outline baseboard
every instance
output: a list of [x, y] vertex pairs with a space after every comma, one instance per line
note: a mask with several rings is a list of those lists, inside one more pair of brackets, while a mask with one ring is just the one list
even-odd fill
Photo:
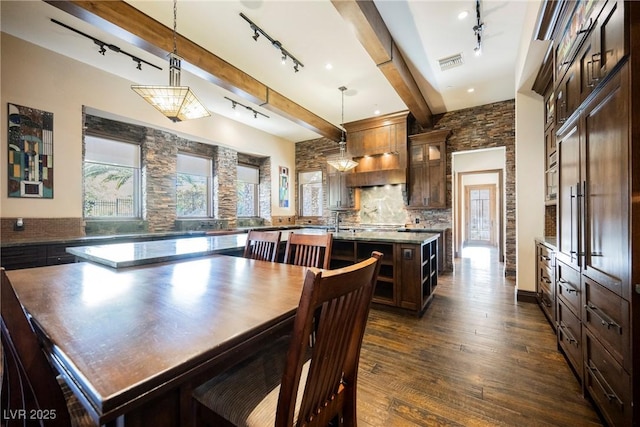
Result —
[[538, 297], [536, 292], [532, 291], [517, 290], [517, 301], [519, 302], [534, 303], [538, 304]]

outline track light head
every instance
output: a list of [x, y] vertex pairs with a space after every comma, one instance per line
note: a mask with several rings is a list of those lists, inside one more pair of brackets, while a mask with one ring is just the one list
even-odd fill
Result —
[[284, 65], [285, 64], [287, 59], [287, 56], [284, 52], [281, 58], [281, 63]]
[[299, 65], [301, 65], [297, 62], [296, 61], [294, 67], [293, 67], [295, 72], [297, 73], [299, 70]]
[[253, 41], [257, 41], [257, 39], [258, 39], [260, 35], [257, 29], [258, 28], [253, 28], [254, 32], [254, 35], [251, 37], [255, 40]]

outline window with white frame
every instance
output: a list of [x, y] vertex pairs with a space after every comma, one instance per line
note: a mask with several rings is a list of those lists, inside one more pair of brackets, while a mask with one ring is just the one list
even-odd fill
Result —
[[259, 169], [256, 167], [244, 165], [237, 165], [237, 217], [259, 217]]
[[212, 170], [211, 159], [202, 157], [179, 153], [177, 156], [177, 174], [176, 187], [177, 199], [176, 201], [178, 217], [206, 217], [210, 216], [211, 208], [211, 183]]
[[323, 196], [322, 171], [318, 170], [319, 171], [302, 171], [298, 173], [298, 182], [299, 192], [298, 196], [299, 202], [299, 215], [302, 217], [322, 217]]
[[85, 218], [139, 218], [141, 214], [140, 169], [140, 145], [99, 137], [85, 135], [85, 154], [83, 164], [83, 213]]

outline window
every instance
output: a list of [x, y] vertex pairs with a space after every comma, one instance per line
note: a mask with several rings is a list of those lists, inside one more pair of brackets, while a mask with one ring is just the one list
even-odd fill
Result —
[[177, 201], [177, 217], [206, 217], [210, 216], [211, 172], [211, 160], [207, 158], [183, 154], [179, 153], [177, 157], [177, 179], [176, 183]]
[[258, 204], [259, 196], [259, 169], [255, 167], [241, 165], [237, 165], [237, 213], [238, 217], [259, 217], [259, 212]]
[[136, 144], [123, 142], [86, 135], [85, 139], [84, 178], [84, 204], [84, 218], [140, 218], [140, 147]]
[[299, 194], [299, 214], [303, 217], [311, 217], [322, 216], [323, 191], [322, 178], [322, 171], [298, 172]]

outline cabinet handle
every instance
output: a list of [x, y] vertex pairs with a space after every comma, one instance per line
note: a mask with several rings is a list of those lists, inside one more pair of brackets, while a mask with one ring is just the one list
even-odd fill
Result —
[[564, 339], [570, 344], [572, 344], [578, 347], [578, 341], [574, 338], [572, 334], [568, 332], [568, 329], [566, 325], [561, 321], [559, 326], [561, 329], [564, 336]]
[[562, 278], [561, 277], [558, 281], [561, 285], [565, 285], [564, 288], [567, 293], [576, 293], [577, 295], [577, 289], [573, 287], [573, 285], [569, 282]]
[[591, 257], [602, 257], [604, 256], [602, 252], [592, 252], [591, 255]]
[[622, 334], [622, 327], [615, 322], [599, 308], [591, 303], [587, 303], [589, 304], [585, 304], [584, 308], [591, 313], [599, 318], [601, 325], [607, 327], [607, 329], [616, 328], [618, 329], [619, 334]]
[[549, 261], [552, 259], [548, 256], [542, 255], [540, 257], [541, 260], [545, 261]]
[[541, 277], [541, 278], [545, 283], [550, 284], [551, 282], [550, 278], [549, 278], [545, 276]]
[[591, 362], [589, 362], [586, 367], [586, 368], [592, 376], [600, 388], [603, 393], [610, 403], [614, 401], [618, 404], [620, 408], [624, 408], [624, 403], [615, 393], [609, 385], [596, 367], [591, 365]]
[[600, 64], [601, 54], [600, 52], [599, 52], [592, 55], [592, 81], [596, 83], [600, 81], [600, 77], [598, 72], [597, 74], [597, 69], [600, 67], [596, 67], [596, 64]]

